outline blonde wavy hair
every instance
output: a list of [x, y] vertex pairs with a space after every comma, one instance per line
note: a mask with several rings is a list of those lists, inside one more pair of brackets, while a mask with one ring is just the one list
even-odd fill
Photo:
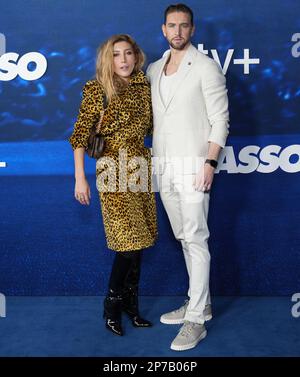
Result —
[[119, 35], [114, 35], [107, 40], [101, 45], [99, 47], [97, 51], [96, 68], [96, 78], [98, 82], [102, 85], [105, 91], [108, 102], [110, 102], [114, 96], [118, 95], [126, 86], [126, 82], [114, 73], [113, 62], [114, 57], [113, 52], [114, 44], [121, 41], [127, 42], [131, 45], [135, 55], [136, 61], [132, 74], [137, 73], [143, 66], [145, 62], [145, 55], [144, 53], [130, 35], [126, 34], [117, 34]]

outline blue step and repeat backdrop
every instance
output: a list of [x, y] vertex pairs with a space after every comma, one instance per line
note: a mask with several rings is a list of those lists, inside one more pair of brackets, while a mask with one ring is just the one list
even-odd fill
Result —
[[[96, 162], [86, 159], [88, 177], [92, 190], [92, 205], [82, 208], [74, 199], [73, 153], [68, 142], [79, 108], [82, 85], [94, 75], [96, 49], [107, 37], [117, 33], [130, 33], [147, 54], [147, 64], [159, 58], [168, 47], [161, 33], [164, 9], [170, 2], [165, 0], [26, 0], [0, 1], [0, 280], [0, 292], [9, 295], [90, 295], [105, 294], [113, 256], [106, 246], [94, 173]], [[212, 295], [291, 295], [300, 289], [300, 193], [300, 131], [299, 126], [300, 102], [300, 2], [296, 0], [191, 0], [186, 3], [194, 9], [196, 29], [193, 44], [220, 64], [227, 79], [230, 103], [231, 133], [222, 155], [212, 194], [209, 222], [211, 231], [210, 248], [212, 257], [211, 280]], [[174, 240], [165, 212], [157, 195], [160, 236], [156, 246], [145, 251], [142, 270], [141, 293], [147, 295], [177, 295], [186, 293], [187, 279], [179, 244]], [[151, 138], [145, 142], [151, 146]]]

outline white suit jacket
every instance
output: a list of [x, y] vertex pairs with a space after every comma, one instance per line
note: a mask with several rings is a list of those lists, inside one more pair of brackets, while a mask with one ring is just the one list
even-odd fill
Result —
[[[208, 142], [213, 142], [224, 148], [228, 134], [229, 120], [227, 91], [225, 78], [218, 64], [212, 59], [197, 50], [194, 46], [190, 45], [183, 58], [178, 69], [168, 100], [165, 107], [160, 94], [160, 79], [170, 52], [166, 53], [161, 59], [149, 65], [147, 72], [151, 85], [154, 129], [152, 146], [154, 159], [177, 158], [206, 158], [208, 150]], [[199, 167], [193, 163], [185, 173], [196, 173]]]

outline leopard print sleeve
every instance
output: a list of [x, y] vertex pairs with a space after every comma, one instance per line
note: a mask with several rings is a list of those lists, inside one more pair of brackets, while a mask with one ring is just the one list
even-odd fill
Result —
[[78, 116], [74, 128], [73, 132], [69, 140], [73, 150], [82, 147], [86, 149], [89, 135], [90, 129], [100, 118], [100, 113], [102, 109], [102, 102], [101, 98], [103, 95], [100, 84], [95, 80], [90, 80], [84, 85], [83, 90], [83, 95]]

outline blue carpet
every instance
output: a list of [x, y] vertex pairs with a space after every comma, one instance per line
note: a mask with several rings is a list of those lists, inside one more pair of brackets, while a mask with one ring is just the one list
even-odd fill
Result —
[[207, 323], [208, 335], [197, 347], [189, 351], [179, 352], [172, 351], [169, 347], [180, 326], [164, 325], [159, 322], [160, 315], [181, 305], [183, 298], [178, 296], [166, 297], [141, 296], [141, 311], [144, 316], [153, 321], [154, 327], [147, 329], [135, 329], [124, 315], [123, 320], [125, 334], [124, 338], [115, 336], [105, 329], [102, 317], [102, 296], [62, 297], [7, 297], [7, 310], [5, 318], [0, 318], [0, 356], [99, 356], [114, 357], [118, 356], [189, 357], [214, 356], [300, 356], [300, 318], [293, 318], [291, 314], [292, 303], [289, 297], [214, 297], [213, 302], [213, 310], [214, 318]]

